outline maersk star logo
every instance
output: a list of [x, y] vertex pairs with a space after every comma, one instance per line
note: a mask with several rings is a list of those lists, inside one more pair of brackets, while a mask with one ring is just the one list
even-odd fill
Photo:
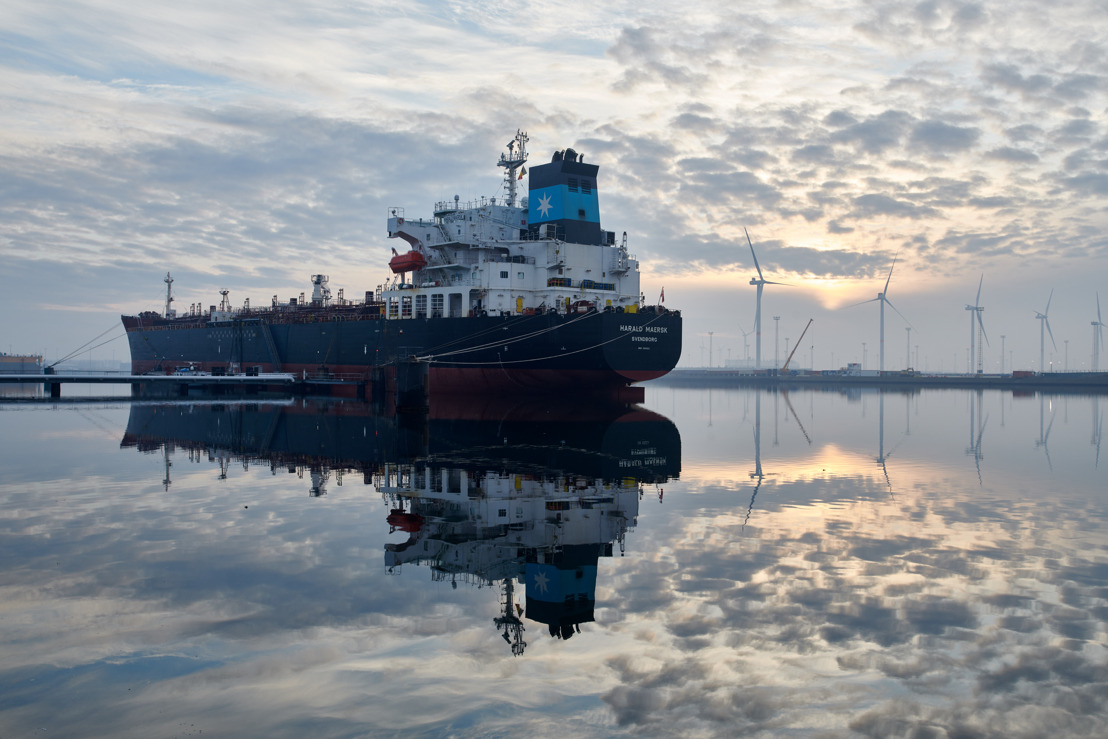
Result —
[[535, 574], [534, 580], [534, 584], [538, 592], [545, 593], [548, 591], [548, 578], [544, 572], [539, 572]]
[[537, 207], [542, 217], [546, 217], [549, 213], [552, 207], [549, 194], [545, 194], [541, 197]]

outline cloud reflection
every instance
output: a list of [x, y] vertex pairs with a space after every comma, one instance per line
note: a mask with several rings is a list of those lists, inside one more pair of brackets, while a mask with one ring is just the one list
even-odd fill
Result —
[[[54, 481], [0, 485], [0, 548], [9, 565], [2, 576], [4, 660], [0, 720], [7, 726], [119, 736], [195, 732], [281, 735], [493, 735], [510, 733], [612, 735], [1017, 736], [1099, 736], [1108, 724], [1108, 585], [1103, 526], [1108, 510], [1096, 477], [1077, 472], [1070, 455], [1089, 455], [1087, 399], [1061, 402], [1051, 441], [1056, 472], [1037, 454], [1038, 404], [985, 396], [990, 418], [979, 461], [967, 451], [968, 394], [930, 395], [919, 406], [885, 401], [886, 454], [879, 454], [877, 405], [826, 395], [793, 395], [794, 415], [762, 398], [760, 463], [767, 474], [747, 519], [754, 478], [754, 397], [717, 395], [709, 407], [691, 390], [672, 413], [683, 440], [681, 479], [664, 482], [665, 495], [643, 497], [624, 552], [598, 559], [594, 620], [566, 642], [529, 627], [525, 655], [512, 659], [495, 627], [498, 590], [436, 582], [428, 565], [385, 571], [385, 545], [402, 543], [410, 534], [389, 529], [390, 501], [359, 475], [331, 476], [325, 496], [310, 497], [312, 482], [279, 466], [174, 450], [168, 491], [164, 455], [118, 448], [120, 435], [84, 433], [93, 419], [109, 427], [121, 417], [41, 411], [25, 425], [44, 438], [66, 438], [52, 447]], [[668, 391], [652, 391], [651, 403], [660, 408]]]

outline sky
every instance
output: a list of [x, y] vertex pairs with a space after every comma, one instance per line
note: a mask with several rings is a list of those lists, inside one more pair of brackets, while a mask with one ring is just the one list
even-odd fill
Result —
[[[980, 280], [986, 372], [1007, 368], [1039, 369], [1040, 313], [1050, 299], [1047, 361], [1056, 369], [1090, 369], [1098, 295], [1108, 311], [1108, 4], [1086, 0], [1047, 9], [1039, 2], [669, 2], [310, 2], [15, 2], [0, 8], [0, 326], [0, 350], [64, 355], [119, 324], [119, 314], [164, 307], [164, 274], [172, 272], [177, 308], [218, 303], [221, 288], [237, 306], [310, 291], [310, 274], [328, 273], [332, 289], [355, 298], [385, 282], [392, 245], [384, 228], [389, 207], [428, 217], [436, 200], [500, 195], [498, 158], [518, 128], [529, 133], [532, 164], [570, 146], [598, 165], [602, 227], [627, 236], [642, 266], [644, 294], [685, 315], [684, 366], [754, 356], [755, 273], [746, 228], [767, 281], [763, 302], [762, 353], [767, 363], [813, 321], [794, 363], [825, 368], [859, 360], [876, 369], [880, 342], [878, 304], [856, 305], [880, 293], [893, 265], [885, 332], [886, 369], [913, 367], [965, 371], [971, 313]], [[83, 357], [126, 360], [126, 343], [120, 338]]]

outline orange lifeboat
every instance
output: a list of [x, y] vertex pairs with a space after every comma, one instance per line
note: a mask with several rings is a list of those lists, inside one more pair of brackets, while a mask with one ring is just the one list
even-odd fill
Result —
[[388, 264], [394, 273], [398, 274], [420, 270], [427, 265], [426, 260], [422, 253], [414, 250], [412, 250], [404, 254], [395, 255]]
[[421, 528], [424, 520], [422, 516], [414, 513], [408, 513], [400, 509], [393, 509], [387, 518], [387, 521], [390, 526], [391, 530], [399, 530], [411, 533], [418, 532]]

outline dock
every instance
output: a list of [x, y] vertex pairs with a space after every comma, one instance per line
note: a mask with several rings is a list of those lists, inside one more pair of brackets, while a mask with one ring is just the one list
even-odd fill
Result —
[[190, 388], [206, 389], [225, 388], [251, 389], [274, 386], [291, 387], [305, 381], [295, 375], [288, 373], [262, 373], [251, 375], [211, 375], [198, 373], [161, 375], [137, 375], [114, 372], [102, 373], [0, 374], [0, 383], [13, 384], [40, 384], [51, 398], [60, 398], [62, 385], [71, 384], [106, 384], [129, 385], [135, 390], [141, 391], [146, 388], [158, 388], [165, 394], [187, 395]]
[[222, 374], [195, 372], [138, 375], [125, 372], [75, 372], [57, 373], [48, 368], [46, 372], [0, 374], [0, 385], [42, 385], [47, 398], [54, 401], [61, 398], [63, 385], [101, 385], [110, 384], [130, 386], [132, 397], [186, 397], [192, 395], [218, 396], [234, 393], [245, 396], [254, 396], [262, 393], [301, 396], [329, 396], [361, 399], [383, 404], [399, 412], [427, 412], [429, 391], [429, 364], [412, 360], [385, 367], [376, 367], [364, 374], [261, 372]]

